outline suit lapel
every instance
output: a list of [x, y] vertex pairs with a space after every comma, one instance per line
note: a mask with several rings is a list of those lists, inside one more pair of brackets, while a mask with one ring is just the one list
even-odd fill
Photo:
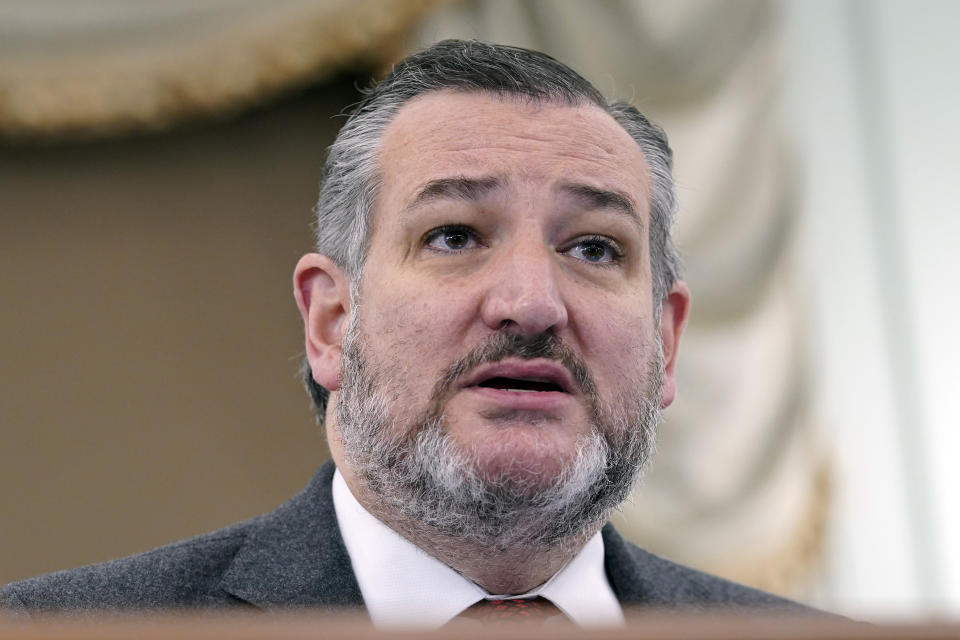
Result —
[[333, 504], [331, 484], [335, 467], [332, 461], [328, 461], [318, 471], [307, 488], [273, 512], [261, 517], [234, 558], [221, 583], [221, 587], [233, 596], [262, 608], [295, 607], [334, 608], [363, 607], [363, 602], [339, 528]]
[[645, 566], [646, 553], [634, 546], [632, 554], [630, 545], [620, 535], [612, 525], [608, 523], [602, 529], [604, 548], [606, 573], [611, 586], [620, 603], [625, 606], [656, 603], [656, 586], [651, 581], [656, 572]]
[[605, 548], [605, 568], [611, 585], [622, 606], [640, 605], [675, 608], [683, 606], [699, 608], [712, 604], [740, 604], [753, 605], [787, 602], [763, 593], [734, 584], [661, 558], [624, 540], [611, 525], [607, 524], [602, 531]]

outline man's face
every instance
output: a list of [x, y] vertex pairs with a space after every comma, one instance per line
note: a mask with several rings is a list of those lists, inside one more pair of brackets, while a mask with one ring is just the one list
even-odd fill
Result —
[[[533, 500], [540, 491], [554, 491], [589, 466], [593, 477], [579, 479], [584, 486], [602, 485], [613, 456], [644, 457], [660, 403], [661, 352], [652, 296], [648, 239], [649, 169], [635, 141], [607, 114], [595, 106], [532, 105], [524, 101], [474, 93], [437, 92], [405, 104], [382, 138], [382, 184], [373, 218], [369, 249], [344, 348], [343, 380], [336, 417], [347, 446], [351, 430], [369, 423], [362, 440], [383, 436], [377, 442], [387, 466], [408, 455], [425, 432], [432, 432], [431, 456], [453, 458], [479, 481], [521, 500]], [[642, 460], [627, 463], [628, 485]], [[418, 460], [418, 466], [443, 465], [444, 460]], [[359, 456], [345, 445], [347, 460]], [[355, 469], [373, 483], [368, 470]]]

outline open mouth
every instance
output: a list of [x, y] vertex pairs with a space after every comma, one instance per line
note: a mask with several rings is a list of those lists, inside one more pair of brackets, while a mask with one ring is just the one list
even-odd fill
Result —
[[500, 377], [499, 376], [486, 379], [479, 382], [476, 386], [481, 387], [520, 392], [564, 392], [563, 388], [554, 382], [547, 380], [535, 379]]
[[568, 371], [559, 363], [545, 359], [524, 360], [509, 359], [481, 366], [464, 379], [462, 387], [474, 389], [489, 401], [496, 403], [506, 403], [512, 406], [519, 404], [525, 407], [537, 409], [548, 409], [555, 408], [573, 395], [576, 388]]

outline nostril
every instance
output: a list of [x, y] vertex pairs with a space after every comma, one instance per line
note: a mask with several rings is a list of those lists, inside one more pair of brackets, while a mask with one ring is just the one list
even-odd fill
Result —
[[546, 283], [541, 287], [533, 287], [518, 283], [520, 279], [512, 276], [506, 280], [498, 280], [484, 294], [479, 312], [483, 321], [488, 328], [501, 331], [505, 330], [531, 334], [553, 329], [557, 330], [563, 328], [567, 321], [566, 304], [558, 289], [550, 283]]

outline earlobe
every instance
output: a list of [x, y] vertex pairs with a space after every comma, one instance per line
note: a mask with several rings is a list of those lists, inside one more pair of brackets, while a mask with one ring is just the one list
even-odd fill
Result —
[[350, 283], [345, 271], [328, 257], [313, 253], [302, 257], [296, 266], [293, 279], [294, 295], [304, 323], [306, 357], [310, 364], [314, 379], [320, 385], [331, 391], [336, 391], [339, 385], [341, 346], [350, 311]]
[[666, 408], [675, 400], [677, 390], [675, 371], [679, 341], [685, 328], [690, 309], [690, 291], [684, 282], [677, 281], [665, 297], [662, 303], [659, 329], [663, 353], [664, 373], [661, 408]]

